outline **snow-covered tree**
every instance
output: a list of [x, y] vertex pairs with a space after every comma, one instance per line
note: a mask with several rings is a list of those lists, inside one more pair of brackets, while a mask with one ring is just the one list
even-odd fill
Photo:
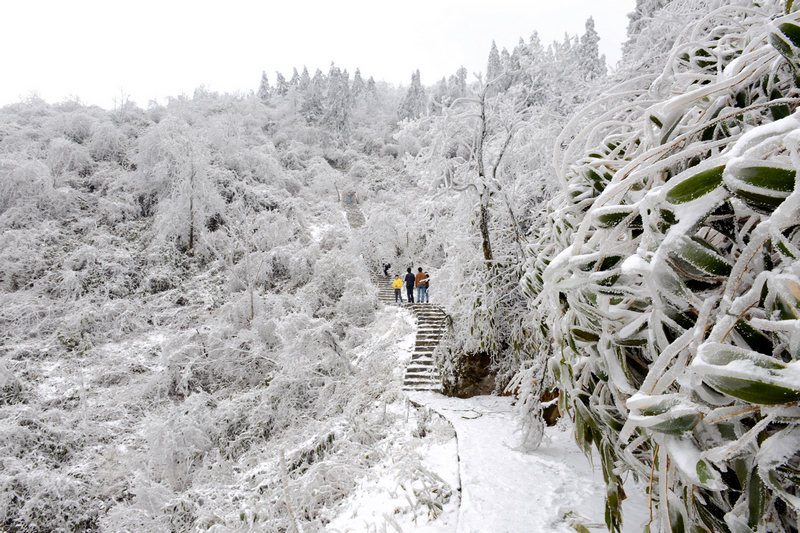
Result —
[[493, 81], [505, 73], [500, 54], [495, 41], [492, 41], [492, 45], [489, 53], [486, 70], [486, 78], [487, 82]]
[[209, 162], [207, 150], [197, 133], [182, 120], [168, 117], [139, 139], [136, 159], [141, 181], [139, 196], [143, 212], [147, 213], [157, 205], [156, 213], [161, 233], [166, 237], [176, 239], [178, 245], [192, 251], [199, 236], [206, 229], [206, 220], [222, 210], [222, 200], [208, 174]]
[[352, 85], [350, 92], [352, 99], [356, 100], [363, 97], [366, 91], [366, 85], [362, 77], [360, 70], [357, 68], [354, 74]]
[[350, 133], [350, 125], [351, 103], [349, 76], [346, 70], [343, 73], [339, 68], [332, 64], [328, 74], [327, 81], [328, 85], [326, 99], [326, 109], [323, 121], [326, 126], [341, 137], [342, 141], [346, 143], [348, 137]]
[[633, 12], [626, 14], [629, 20], [627, 28], [627, 36], [631, 38], [646, 29], [648, 24], [655, 13], [673, 0], [636, 0], [636, 5]]
[[416, 119], [423, 115], [427, 104], [425, 88], [422, 85], [419, 69], [412, 74], [411, 83], [407, 91], [405, 96], [401, 102], [397, 112], [399, 120], [412, 119]]
[[286, 81], [285, 77], [281, 73], [276, 71], [276, 84], [274, 92], [277, 96], [284, 96], [288, 93], [289, 85]]
[[261, 79], [257, 93], [257, 97], [264, 103], [266, 103], [269, 101], [271, 93], [271, 88], [268, 81], [268, 78], [265, 71], [262, 71], [262, 75]]
[[467, 72], [466, 68], [462, 66], [456, 72], [456, 73], [448, 78], [448, 95], [451, 104], [457, 99], [467, 95]]
[[580, 45], [575, 49], [578, 56], [578, 63], [584, 75], [587, 79], [595, 79], [604, 76], [606, 72], [605, 56], [600, 55], [598, 43], [601, 40], [595, 28], [594, 20], [591, 16], [586, 22], [585, 26], [586, 32], [580, 39]]
[[311, 78], [308, 71], [307, 67], [304, 66], [301, 74], [299, 80], [299, 84], [298, 86], [301, 91], [306, 91], [309, 87], [311, 82]]
[[429, 114], [433, 115], [440, 114], [442, 109], [449, 104], [448, 91], [448, 86], [446, 78], [443, 77], [433, 88], [429, 106]]
[[[313, 78], [309, 81], [307, 86], [303, 92], [303, 100], [301, 106], [301, 113], [309, 124], [316, 124], [325, 116], [326, 81], [324, 75], [318, 68]], [[301, 87], [303, 86], [302, 77], [301, 78]], [[304, 75], [308, 73], [305, 69]]]

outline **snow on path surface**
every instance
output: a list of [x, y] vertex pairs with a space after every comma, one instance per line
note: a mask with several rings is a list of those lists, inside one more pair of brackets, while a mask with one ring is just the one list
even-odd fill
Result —
[[[413, 402], [427, 406], [443, 416], [452, 424], [457, 434], [461, 491], [461, 502], [456, 533], [495, 533], [576, 532], [571, 524], [581, 524], [585, 527], [605, 530], [604, 517], [605, 486], [599, 466], [594, 468], [573, 441], [570, 432], [553, 427], [547, 429], [547, 438], [536, 452], [528, 454], [513, 450], [516, 440], [514, 433], [515, 428], [510, 397], [483, 396], [467, 399], [449, 398], [435, 393], [415, 392], [408, 395]], [[648, 510], [646, 495], [643, 489], [630, 483], [625, 485], [628, 498], [623, 506], [624, 532], [640, 532]]]

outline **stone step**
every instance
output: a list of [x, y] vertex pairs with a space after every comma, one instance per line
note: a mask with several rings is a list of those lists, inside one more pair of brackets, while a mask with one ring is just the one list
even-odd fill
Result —
[[422, 377], [418, 378], [412, 377], [406, 377], [403, 382], [403, 388], [407, 390], [408, 387], [412, 387], [420, 385], [431, 387], [441, 387], [441, 382], [439, 378], [426, 378]]
[[423, 384], [415, 383], [403, 387], [403, 390], [410, 391], [422, 391], [441, 392], [442, 388], [441, 384]]
[[413, 387], [419, 385], [430, 387], [441, 387], [441, 383], [438, 379], [430, 378], [421, 378], [407, 377], [403, 382], [403, 389], [408, 390], [408, 387]]
[[406, 373], [404, 380], [404, 384], [414, 382], [435, 383], [440, 381], [441, 377], [437, 372], [425, 372], [423, 373]]
[[427, 367], [423, 369], [414, 369], [410, 368], [406, 371], [404, 379], [430, 379], [432, 380], [441, 378], [440, 374], [436, 371], [435, 367]]
[[432, 368], [423, 370], [415, 371], [410, 370], [406, 372], [404, 377], [404, 381], [413, 380], [418, 380], [437, 381], [441, 379], [440, 374]]

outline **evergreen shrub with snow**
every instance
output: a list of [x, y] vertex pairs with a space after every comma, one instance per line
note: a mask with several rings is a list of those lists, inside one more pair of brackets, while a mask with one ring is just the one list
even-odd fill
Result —
[[[539, 246], [523, 283], [541, 320], [540, 341], [553, 347], [550, 369], [561, 391], [562, 410], [573, 418], [575, 437], [588, 455], [595, 446], [608, 488], [606, 522], [612, 532], [621, 529], [622, 480], [631, 472], [648, 486], [653, 518], [645, 531], [707, 531], [733, 533], [756, 531], [796, 531], [800, 499], [800, 250], [800, 117], [797, 113], [800, 58], [800, 13], [775, 2], [717, 2], [702, 10], [674, 46], [662, 72], [621, 83], [595, 105], [603, 113], [577, 134], [558, 164], [564, 190], [551, 205], [550, 223], [539, 231]], [[682, 7], [673, 1], [662, 14], [676, 17]]]

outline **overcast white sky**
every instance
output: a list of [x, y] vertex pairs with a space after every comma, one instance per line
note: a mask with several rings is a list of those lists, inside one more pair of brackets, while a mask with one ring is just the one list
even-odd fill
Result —
[[592, 15], [601, 38], [600, 47], [611, 65], [618, 61], [620, 44], [625, 40], [626, 14], [634, 10], [635, 0], [408, 0], [393, 2], [370, 0], [233, 0], [210, 2], [179, 0], [138, 0], [134, 3], [109, 0], [7, 0], [2, 9], [4, 22], [0, 40], [0, 106], [17, 102], [35, 92], [52, 104], [75, 96], [85, 103], [111, 108], [122, 93], [144, 108], [153, 99], [163, 102], [167, 96], [191, 95], [200, 84], [215, 92], [256, 91], [263, 70], [274, 85], [276, 69], [289, 78], [293, 68], [307, 66], [312, 76], [317, 67], [326, 73], [332, 61], [352, 74], [359, 67], [363, 76], [407, 86], [414, 70], [420, 69], [423, 85], [429, 85], [465, 66], [470, 73], [484, 71], [492, 40], [511, 51], [521, 36], [527, 41], [534, 29], [545, 44], [584, 32], [585, 20]]

